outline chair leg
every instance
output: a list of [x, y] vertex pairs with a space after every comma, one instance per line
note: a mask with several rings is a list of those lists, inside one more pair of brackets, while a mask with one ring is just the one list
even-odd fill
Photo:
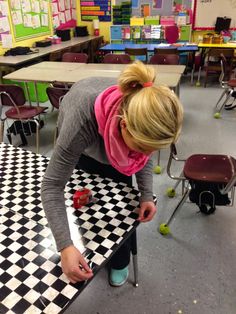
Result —
[[223, 91], [220, 97], [215, 106], [215, 108], [216, 110], [219, 103], [220, 103], [223, 98], [225, 94], [227, 94], [228, 89], [227, 91], [227, 89]]
[[191, 187], [189, 183], [188, 185], [185, 192], [182, 197], [178, 204], [177, 205], [174, 211], [168, 220], [165, 224], [167, 226], [169, 226], [174, 217], [179, 209], [181, 209], [183, 205], [188, 197], [191, 190]]
[[138, 287], [138, 269], [137, 252], [137, 239], [136, 230], [132, 233], [131, 238], [131, 249], [133, 260], [134, 279], [134, 286], [137, 287]]
[[206, 69], [205, 79], [204, 86], [206, 89], [208, 77], [208, 71]]
[[3, 142], [4, 132], [4, 123], [5, 121], [4, 120], [0, 120], [0, 142]]
[[233, 92], [233, 90], [231, 91], [230, 92], [227, 96], [225, 100], [221, 106], [218, 112], [220, 113], [224, 107], [227, 103], [231, 96]]
[[58, 126], [56, 126], [54, 133], [53, 145], [55, 146], [58, 135]]

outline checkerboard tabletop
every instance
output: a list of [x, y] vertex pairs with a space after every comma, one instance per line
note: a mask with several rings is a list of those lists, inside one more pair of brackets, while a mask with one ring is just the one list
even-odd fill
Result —
[[[0, 313], [58, 313], [68, 305], [81, 291], [81, 284], [71, 285], [60, 270], [60, 257], [56, 250], [54, 240], [50, 230], [41, 204], [40, 191], [42, 179], [49, 160], [45, 157], [1, 142], [0, 147], [0, 167], [1, 171], [0, 184], [0, 210], [1, 228], [0, 233], [1, 237], [0, 244]], [[65, 194], [68, 218], [73, 242], [83, 254], [95, 273], [99, 270], [113, 252], [138, 224], [135, 210], [138, 206], [138, 191], [128, 187], [124, 184], [118, 184], [109, 179], [103, 179], [98, 176], [87, 174], [75, 169], [65, 188]], [[73, 208], [73, 194], [79, 187], [86, 187], [92, 190], [96, 202], [77, 210]]]

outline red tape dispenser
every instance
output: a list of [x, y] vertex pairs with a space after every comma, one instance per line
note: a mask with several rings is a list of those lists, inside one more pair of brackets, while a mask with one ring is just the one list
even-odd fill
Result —
[[90, 190], [86, 188], [81, 188], [74, 193], [73, 198], [73, 204], [75, 209], [79, 209], [84, 206], [92, 202], [92, 194], [91, 190]]

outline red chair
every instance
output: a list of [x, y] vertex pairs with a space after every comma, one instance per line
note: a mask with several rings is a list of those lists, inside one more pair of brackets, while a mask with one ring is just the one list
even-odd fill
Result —
[[[54, 86], [51, 86], [47, 87], [46, 92], [53, 109], [55, 108], [58, 110], [60, 106], [60, 104], [66, 93], [69, 91], [70, 87], [66, 87], [62, 85], [59, 84], [57, 87], [53, 85]], [[58, 133], [58, 127], [56, 123], [56, 128], [54, 134], [54, 144], [55, 144]]]
[[[220, 118], [221, 112], [223, 108], [227, 110], [231, 110], [235, 108], [236, 106], [234, 103], [236, 99], [236, 78], [232, 77], [232, 73], [229, 67], [228, 61], [222, 52], [221, 57], [221, 74], [219, 79], [221, 86], [223, 89], [223, 91], [220, 97], [215, 106], [215, 113], [214, 117], [216, 118]], [[228, 103], [230, 99], [234, 100], [229, 104]], [[224, 97], [225, 96], [223, 103], [222, 100]]]
[[[236, 181], [236, 159], [230, 156], [226, 155], [198, 154], [192, 155], [185, 160], [181, 160], [177, 156], [176, 146], [172, 144], [167, 169], [167, 174], [173, 179], [178, 181], [173, 189], [168, 188], [168, 196], [173, 197], [176, 189], [179, 184], [182, 183], [182, 197], [172, 214], [166, 223], [160, 225], [160, 232], [166, 235], [169, 231], [169, 225], [176, 214], [184, 204], [188, 197], [190, 200], [198, 205], [201, 212], [208, 215], [216, 211], [216, 205], [233, 205]], [[178, 161], [184, 161], [184, 166], [180, 176], [178, 177], [173, 175], [170, 171], [173, 160]], [[227, 195], [231, 191], [231, 198]]]
[[25, 95], [23, 90], [20, 86], [12, 84], [0, 84], [0, 109], [3, 106], [10, 106], [11, 108], [5, 112], [5, 116], [1, 115], [0, 139], [1, 143], [3, 141], [3, 137], [5, 121], [9, 119], [22, 122], [20, 123], [34, 122], [36, 126], [36, 152], [39, 153], [39, 137], [40, 123], [39, 125], [40, 118], [40, 114], [45, 113], [46, 107], [25, 105], [26, 101]]
[[72, 62], [83, 63], [87, 63], [88, 61], [88, 55], [84, 53], [68, 52], [62, 55], [62, 62]]
[[179, 55], [175, 54], [154, 54], [150, 59], [149, 63], [152, 64], [159, 64], [174, 65], [178, 65], [179, 63]]
[[115, 54], [109, 53], [104, 56], [103, 63], [116, 64], [129, 64], [131, 61], [130, 56], [127, 54]]
[[213, 73], [213, 74], [217, 74], [221, 73], [222, 69], [221, 68], [221, 58], [222, 54], [224, 55], [227, 60], [227, 72], [230, 72], [232, 69], [232, 65], [234, 54], [234, 49], [217, 48], [213, 48], [208, 51], [208, 52], [206, 56], [206, 60], [204, 68], [205, 70], [205, 78], [204, 87], [208, 86], [207, 85], [209, 75]]

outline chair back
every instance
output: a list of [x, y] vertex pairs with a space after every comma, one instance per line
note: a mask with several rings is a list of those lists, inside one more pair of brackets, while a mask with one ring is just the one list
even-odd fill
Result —
[[178, 54], [178, 49], [174, 47], [170, 47], [172, 48], [154, 48], [154, 54]]
[[159, 64], [174, 65], [178, 65], [179, 63], [179, 55], [175, 54], [154, 54], [150, 59], [149, 63], [152, 64]]
[[148, 55], [147, 48], [125, 48], [125, 53], [131, 56], [144, 56], [145, 60], [144, 58], [144, 61], [146, 64], [148, 60]]
[[22, 106], [24, 105], [26, 101], [24, 91], [22, 87], [17, 85], [11, 84], [0, 84], [0, 96], [1, 104], [4, 106]]
[[167, 42], [167, 43], [172, 44], [172, 43], [176, 43], [179, 38], [179, 29], [177, 25], [173, 25], [169, 26], [166, 26], [165, 29], [165, 38]]
[[131, 61], [130, 56], [127, 54], [115, 54], [109, 53], [104, 56], [103, 63], [118, 64], [129, 64]]
[[68, 52], [66, 53], [64, 53], [62, 57], [62, 62], [72, 62], [83, 63], [87, 63], [88, 59], [88, 55], [84, 53]]
[[48, 88], [47, 86], [46, 92], [51, 103], [54, 108], [59, 109], [60, 104], [62, 100], [65, 95], [69, 90], [69, 88], [63, 87], [59, 87], [49, 86]]

